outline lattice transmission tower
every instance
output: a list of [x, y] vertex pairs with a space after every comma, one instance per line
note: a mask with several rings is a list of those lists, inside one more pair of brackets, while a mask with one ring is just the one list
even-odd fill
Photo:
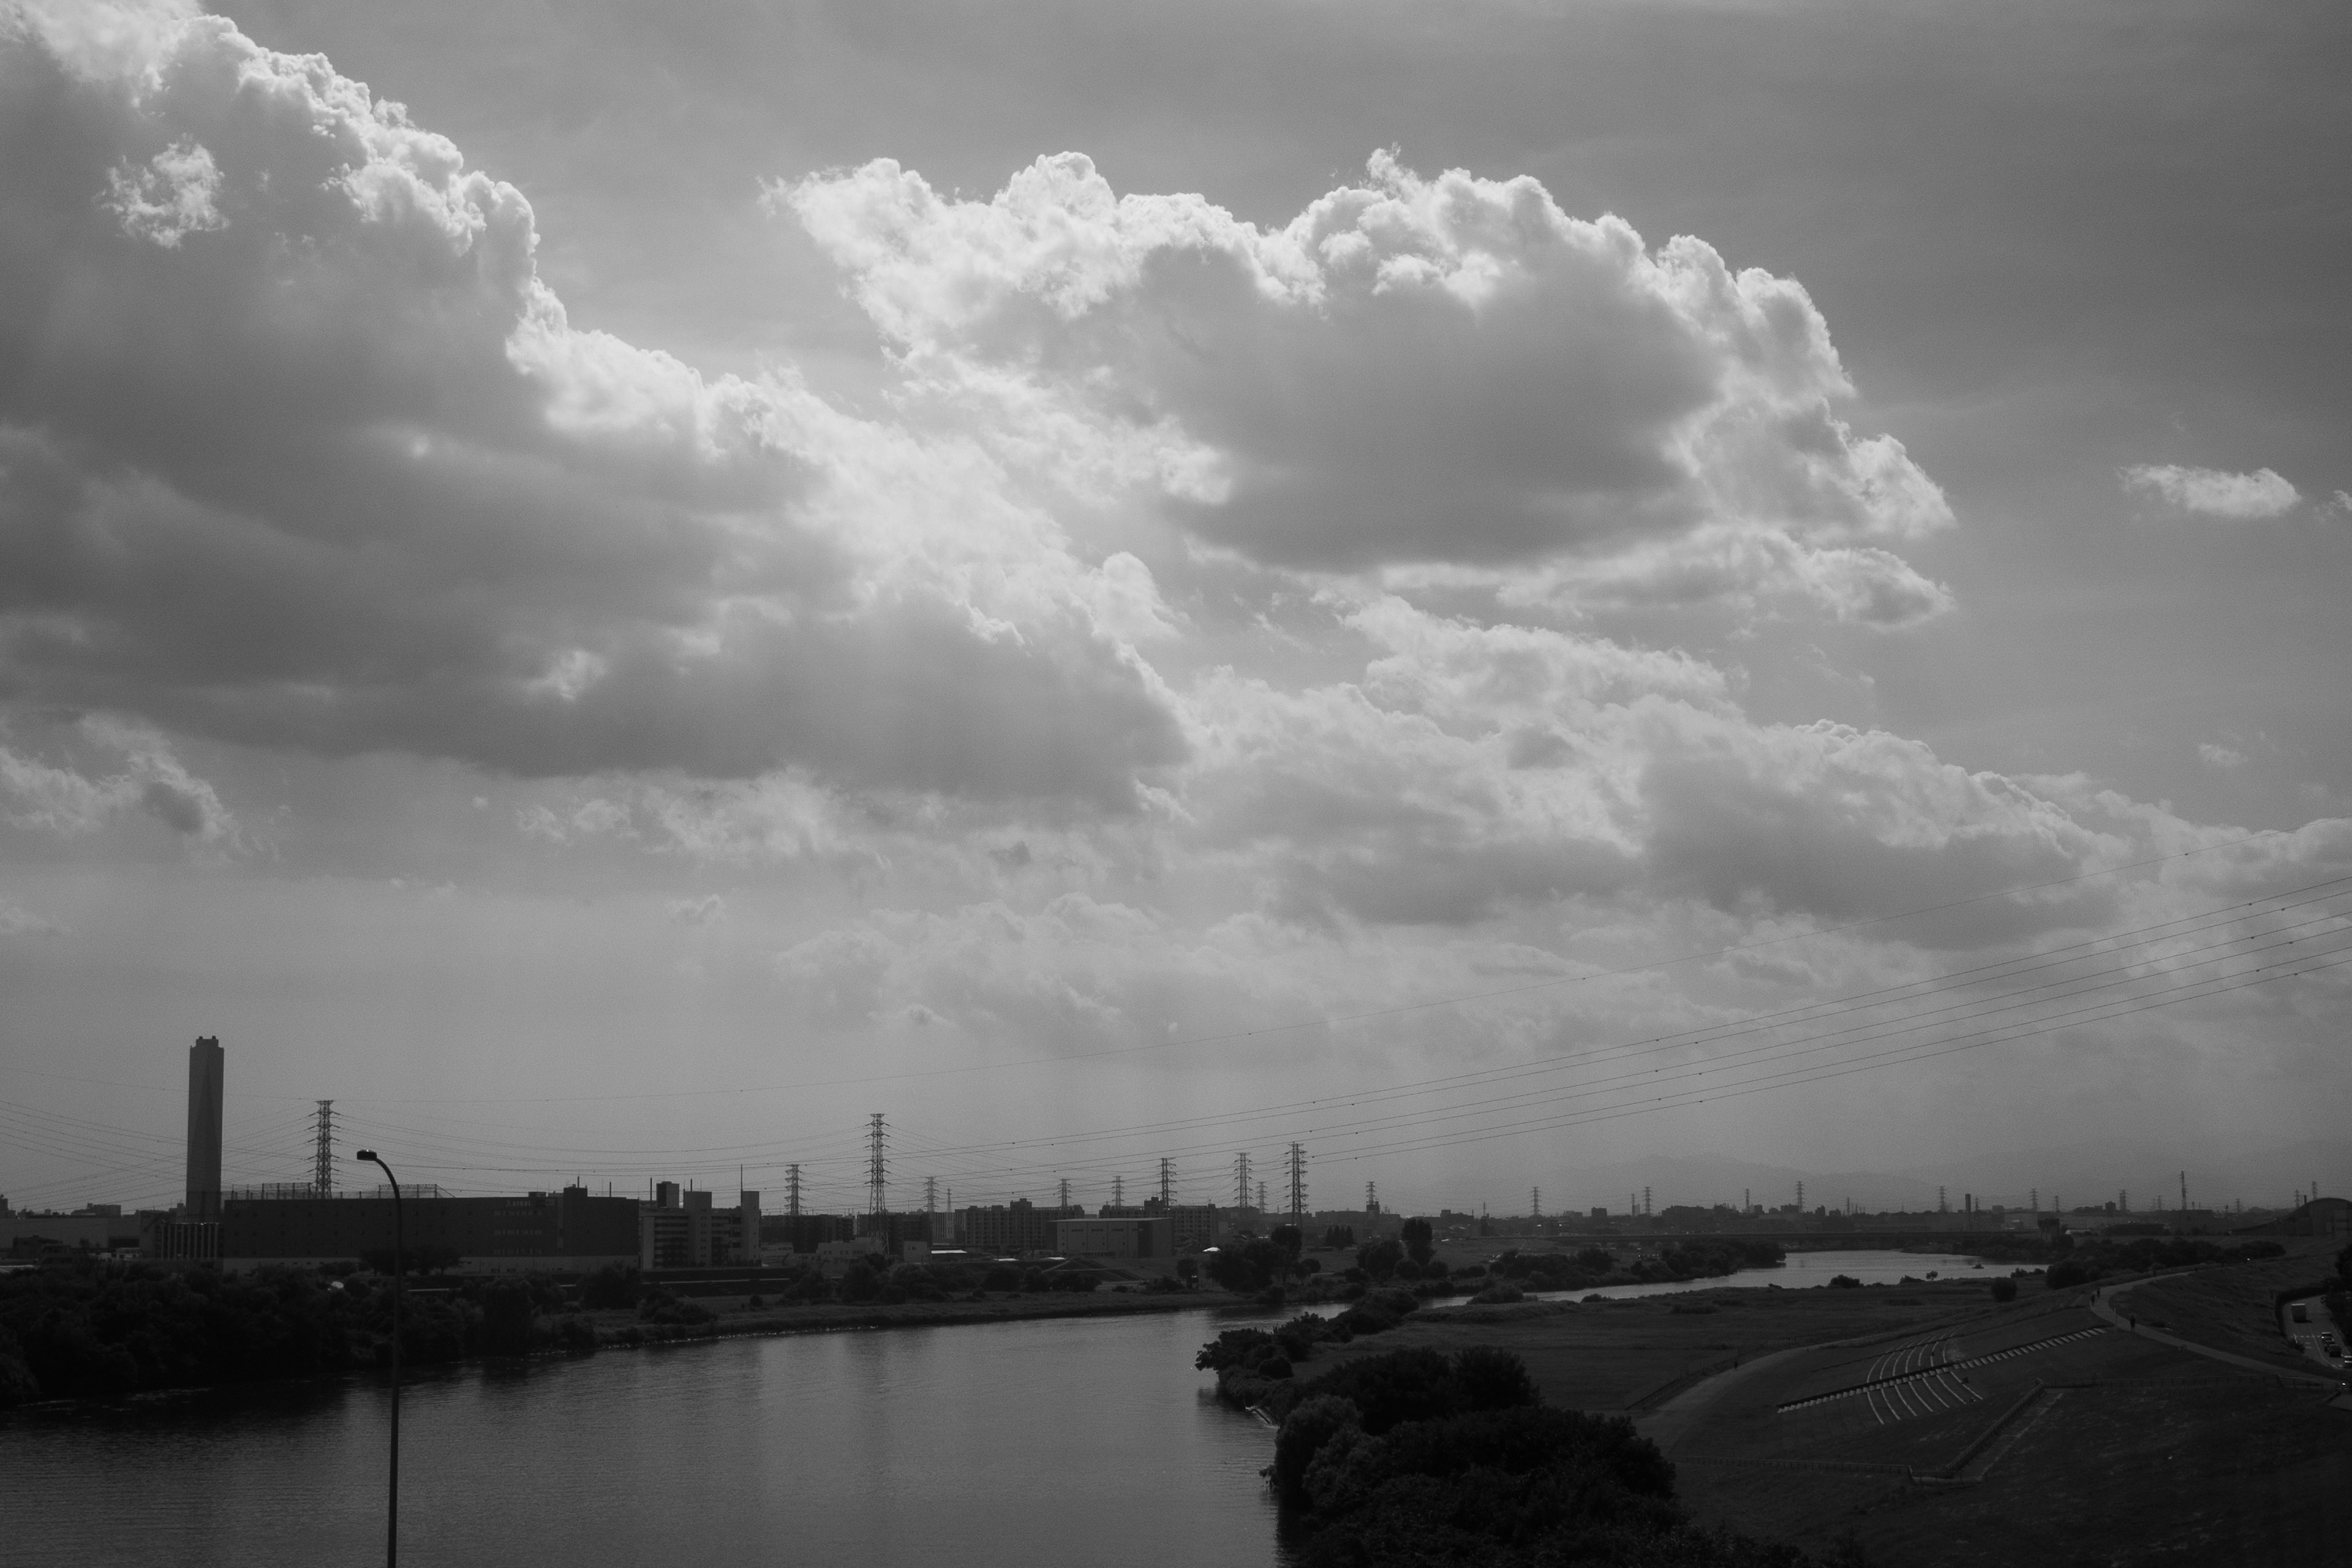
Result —
[[314, 1154], [313, 1188], [318, 1197], [332, 1196], [334, 1178], [332, 1100], [320, 1100], [316, 1102]]
[[1287, 1164], [1288, 1179], [1288, 1207], [1293, 1225], [1303, 1224], [1307, 1210], [1306, 1155], [1303, 1144], [1295, 1142], [1289, 1145]]
[[868, 1163], [867, 1167], [868, 1213], [878, 1218], [887, 1213], [887, 1132], [883, 1112], [870, 1114], [868, 1128]]

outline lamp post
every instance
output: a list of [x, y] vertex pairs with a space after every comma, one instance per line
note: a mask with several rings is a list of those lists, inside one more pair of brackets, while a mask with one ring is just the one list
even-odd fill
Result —
[[404, 1293], [404, 1264], [402, 1243], [402, 1200], [399, 1184], [386, 1163], [372, 1149], [360, 1149], [354, 1156], [358, 1161], [377, 1163], [392, 1184], [394, 1206], [394, 1276], [391, 1360], [390, 1459], [386, 1536], [386, 1568], [396, 1568], [400, 1395], [400, 1344]]

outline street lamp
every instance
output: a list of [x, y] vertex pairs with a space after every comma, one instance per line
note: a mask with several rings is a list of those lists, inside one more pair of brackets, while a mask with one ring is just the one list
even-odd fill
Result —
[[355, 1153], [356, 1161], [377, 1163], [392, 1184], [394, 1206], [394, 1276], [391, 1360], [390, 1460], [386, 1544], [386, 1568], [396, 1568], [400, 1395], [400, 1346], [404, 1291], [404, 1267], [402, 1244], [402, 1202], [399, 1184], [386, 1163], [372, 1149], [360, 1149]]

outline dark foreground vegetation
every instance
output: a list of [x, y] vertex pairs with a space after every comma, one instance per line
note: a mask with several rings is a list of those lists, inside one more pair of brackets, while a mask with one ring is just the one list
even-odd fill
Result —
[[2111, 1277], [2135, 1275], [2281, 1257], [2284, 1249], [2279, 1243], [2266, 1240], [2247, 1241], [2224, 1247], [2189, 1237], [2160, 1237], [2081, 1239], [2061, 1237], [2051, 1246], [2044, 1279], [2049, 1289], [2064, 1289]]
[[1284, 1500], [1300, 1568], [1384, 1568], [1388, 1565], [1477, 1564], [1484, 1568], [1785, 1568], [1863, 1563], [1858, 1548], [1840, 1547], [1828, 1559], [1695, 1523], [1676, 1499], [1674, 1467], [1624, 1419], [1549, 1408], [1517, 1357], [1501, 1350], [1474, 1346], [1449, 1357], [1429, 1349], [1402, 1350], [1346, 1362], [1303, 1386], [1280, 1426], [1270, 1477]]
[[[387, 1365], [391, 1356], [392, 1292], [389, 1281], [359, 1275], [337, 1279], [310, 1270], [266, 1270], [229, 1277], [211, 1269], [172, 1270], [151, 1265], [79, 1262], [0, 1276], [0, 1407], [41, 1398], [114, 1398], [159, 1389], [303, 1377]], [[447, 1363], [476, 1355], [520, 1355], [549, 1349], [593, 1350], [596, 1334], [584, 1319], [566, 1312], [560, 1289], [543, 1277], [522, 1276], [462, 1284], [443, 1294], [410, 1291], [403, 1321], [402, 1357], [409, 1364]]]
[[[43, 1398], [114, 1399], [162, 1390], [313, 1377], [389, 1366], [393, 1287], [385, 1274], [349, 1267], [262, 1268], [247, 1274], [75, 1258], [0, 1276], [0, 1408]], [[553, 1352], [589, 1355], [604, 1345], [636, 1347], [719, 1333], [721, 1317], [708, 1303], [617, 1264], [569, 1286], [544, 1273], [410, 1282], [402, 1322], [401, 1358], [407, 1366]], [[827, 1327], [844, 1311], [982, 1300], [989, 1293], [1060, 1300], [1093, 1294], [1100, 1280], [1083, 1271], [1011, 1268], [887, 1266], [876, 1258], [828, 1281], [813, 1269], [782, 1276], [745, 1305], [765, 1317], [728, 1321], [737, 1330], [786, 1331], [801, 1316]], [[409, 1259], [413, 1272], [441, 1269], [455, 1260], [430, 1256]]]

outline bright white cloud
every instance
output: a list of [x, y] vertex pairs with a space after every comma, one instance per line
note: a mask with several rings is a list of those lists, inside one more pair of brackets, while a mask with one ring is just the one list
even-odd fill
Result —
[[1603, 563], [1647, 549], [1664, 559], [1643, 574], [1660, 592], [1727, 585], [1670, 570], [1678, 545], [1706, 529], [1757, 542], [1717, 556], [1730, 574], [1753, 562], [1848, 618], [1900, 624], [1940, 608], [1944, 595], [1886, 553], [1812, 555], [1823, 544], [1911, 540], [1952, 521], [1947, 500], [1892, 437], [1857, 436], [1835, 412], [1852, 393], [1822, 320], [1800, 285], [1754, 269], [1736, 273], [1704, 242], [1683, 237], [1653, 250], [1621, 219], [1571, 219], [1532, 178], [1490, 181], [1456, 170], [1428, 180], [1378, 154], [1362, 183], [1329, 192], [1281, 229], [1259, 230], [1197, 195], [1117, 195], [1083, 155], [1042, 158], [987, 202], [942, 198], [919, 175], [886, 159], [772, 192], [849, 273], [855, 295], [913, 369], [942, 384], [1022, 383], [1098, 427], [1188, 443], [1183, 482], [1165, 485], [1167, 510], [1200, 537], [1269, 563], [1322, 569], [1434, 563], [1497, 573], [1554, 560]]
[[2126, 486], [2153, 494], [2179, 510], [2231, 521], [2259, 521], [2279, 517], [2294, 508], [2302, 499], [2293, 484], [2267, 467], [2248, 474], [2176, 465], [2138, 465], [2121, 470]]
[[221, 176], [210, 152], [184, 137], [153, 156], [143, 168], [133, 172], [126, 163], [110, 173], [105, 205], [118, 216], [125, 233], [168, 249], [177, 247], [188, 234], [221, 228], [226, 221], [215, 205]]
[[175, 727], [337, 754], [391, 747], [533, 775], [663, 768], [736, 779], [797, 764], [840, 784], [1132, 805], [1138, 774], [1176, 760], [1179, 732], [1128, 643], [1167, 623], [1148, 567], [1111, 551], [1081, 555], [1049, 506], [1056, 483], [1014, 473], [970, 435], [866, 422], [826, 405], [791, 377], [707, 379], [669, 356], [574, 328], [534, 271], [535, 218], [521, 195], [322, 61], [262, 50], [223, 18], [125, 10], [119, 27], [47, 16], [0, 48], [0, 144], [8, 149], [0, 332], [42, 347], [20, 366], [0, 419], [0, 657], [29, 700], [139, 713]]

